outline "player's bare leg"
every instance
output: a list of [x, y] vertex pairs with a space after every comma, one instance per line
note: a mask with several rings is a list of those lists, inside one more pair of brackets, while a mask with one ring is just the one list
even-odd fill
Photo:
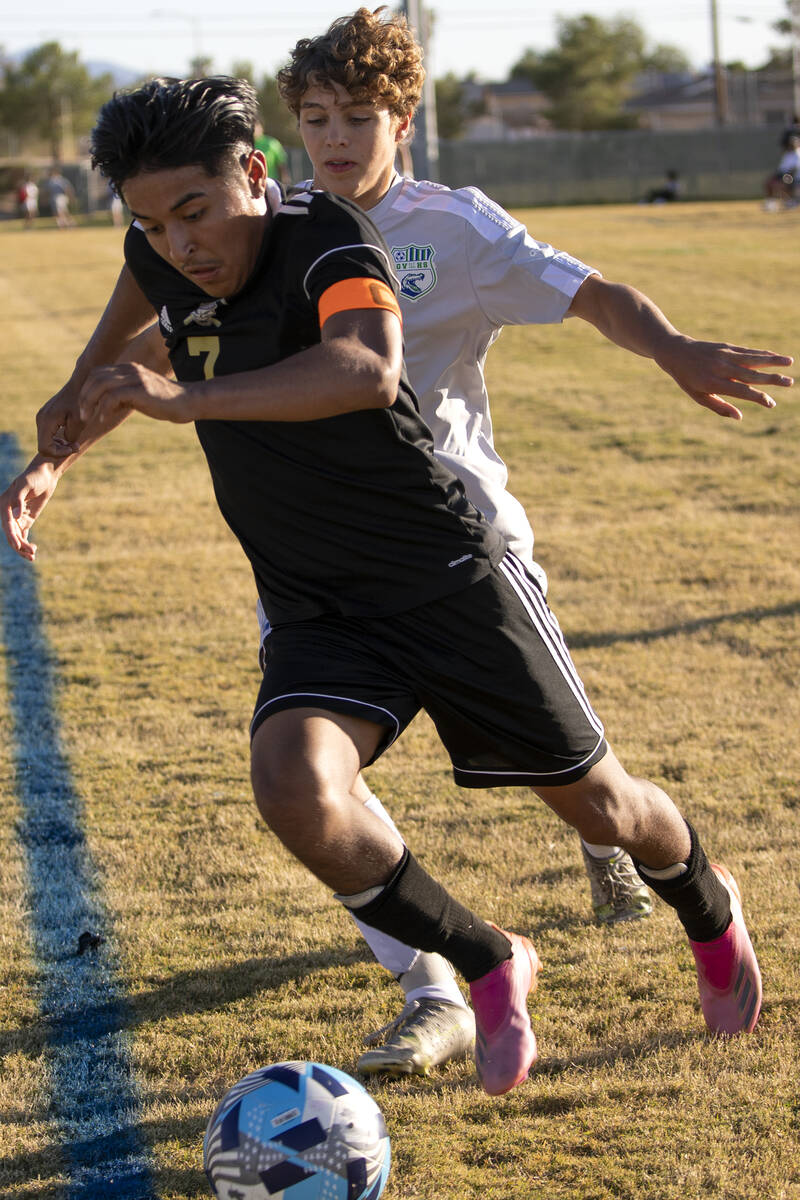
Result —
[[630, 776], [610, 750], [580, 781], [560, 787], [536, 786], [536, 793], [566, 821], [577, 829], [583, 839], [591, 843], [622, 845], [640, 862], [654, 868], [665, 868], [678, 861], [684, 861], [690, 850], [690, 841], [685, 822], [677, 808], [665, 792], [650, 781]]
[[[350, 908], [351, 916], [378, 961], [396, 980], [405, 994], [405, 1003], [396, 1018], [364, 1039], [368, 1048], [358, 1061], [358, 1070], [368, 1074], [427, 1074], [432, 1068], [469, 1055], [474, 1047], [475, 1031], [474, 1017], [463, 996], [450, 963], [436, 953], [421, 951], [370, 926]], [[390, 815], [359, 772], [351, 794], [401, 837]], [[270, 627], [260, 601], [257, 607], [260, 638], [260, 665], [265, 668]]]
[[666, 793], [652, 782], [629, 776], [610, 750], [580, 781], [560, 788], [536, 787], [537, 794], [589, 841], [615, 843], [627, 849], [649, 886], [675, 910], [687, 933], [696, 962], [701, 1005], [707, 1025], [714, 1032], [729, 1034], [753, 1030], [761, 1007], [761, 976], [743, 918], [737, 884], [725, 868], [708, 862], [698, 838]]
[[403, 856], [403, 841], [353, 795], [362, 757], [372, 757], [383, 731], [372, 722], [323, 710], [294, 708], [276, 713], [261, 724], [254, 735], [251, 751], [251, 774], [255, 798], [261, 815], [280, 840], [318, 878], [335, 891], [347, 894], [386, 884]]
[[527, 939], [505, 934], [460, 904], [418, 864], [394, 832], [352, 794], [361, 762], [370, 760], [383, 733], [380, 727], [359, 718], [315, 709], [289, 709], [268, 717], [255, 731], [251, 749], [252, 781], [258, 808], [267, 823], [286, 846], [351, 909], [358, 909], [367, 923], [392, 936], [401, 934], [422, 950], [435, 951], [450, 961], [470, 983], [478, 1025], [477, 1068], [485, 1090], [498, 1095], [523, 1082], [537, 1055], [525, 999], [535, 985], [539, 959]]

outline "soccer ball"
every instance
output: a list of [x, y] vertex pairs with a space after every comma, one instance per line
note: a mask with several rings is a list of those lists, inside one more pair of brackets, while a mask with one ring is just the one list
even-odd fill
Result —
[[203, 1144], [204, 1167], [217, 1200], [378, 1200], [383, 1191], [390, 1168], [390, 1143], [381, 1110], [359, 1082], [336, 1068], [314, 1062], [292, 1061], [278, 1063], [256, 1070], [233, 1086], [218, 1104], [209, 1121]]

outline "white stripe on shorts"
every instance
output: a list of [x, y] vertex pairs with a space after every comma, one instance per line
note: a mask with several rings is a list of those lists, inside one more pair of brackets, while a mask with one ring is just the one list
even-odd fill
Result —
[[[557, 785], [557, 777], [579, 770], [583, 765], [591, 760], [602, 740], [602, 735], [597, 743], [581, 762], [574, 763], [560, 770], [547, 772], [541, 771], [528, 771], [521, 769], [509, 769], [487, 768], [473, 769], [453, 764], [454, 775], [457, 783], [459, 782], [458, 777], [463, 775], [484, 776], [491, 776], [499, 781], [505, 776], [513, 780], [525, 776], [530, 776], [537, 779], [541, 782], [545, 777], [553, 779]], [[499, 784], [492, 783], [485, 786], [498, 786]]]
[[543, 643], [547, 646], [553, 659], [576, 698], [592, 728], [602, 737], [604, 730], [602, 723], [590, 705], [582, 682], [574, 666], [557, 620], [550, 611], [540, 590], [528, 577], [523, 566], [512, 554], [508, 553], [499, 564], [499, 568], [519, 597]]
[[[250, 726], [250, 734], [252, 738], [253, 728], [259, 716], [267, 709], [279, 701], [290, 698], [307, 698], [311, 700], [332, 700], [343, 701], [362, 708], [385, 714], [394, 726], [394, 731], [391, 736], [391, 740], [386, 743], [385, 749], [395, 741], [399, 735], [400, 727], [397, 717], [390, 711], [381, 706], [357, 699], [351, 696], [337, 696], [332, 694], [299, 692], [297, 693], [287, 693], [272, 697], [264, 704], [259, 707], [254, 714]], [[376, 721], [377, 724], [386, 724], [382, 721]], [[324, 703], [317, 706], [324, 708]], [[303, 707], [298, 705], [290, 707]]]

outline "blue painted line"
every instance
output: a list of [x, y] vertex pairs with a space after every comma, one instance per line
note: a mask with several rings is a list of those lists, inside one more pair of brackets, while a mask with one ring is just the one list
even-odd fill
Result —
[[[47, 1060], [52, 1118], [60, 1136], [69, 1181], [64, 1200], [156, 1200], [149, 1163], [137, 1126], [140, 1108], [128, 1045], [129, 1010], [120, 988], [111, 932], [103, 903], [101, 882], [84, 833], [82, 808], [61, 741], [55, 702], [55, 669], [41, 619], [36, 570], [13, 553], [0, 534], [0, 625], [3, 635], [14, 744], [15, 781], [21, 809], [17, 832], [26, 863], [31, 935], [37, 965], [40, 1013], [47, 1030]], [[17, 440], [11, 435], [0, 433], [0, 479], [7, 482], [23, 469]], [[79, 956], [79, 937], [86, 931], [104, 940]]]

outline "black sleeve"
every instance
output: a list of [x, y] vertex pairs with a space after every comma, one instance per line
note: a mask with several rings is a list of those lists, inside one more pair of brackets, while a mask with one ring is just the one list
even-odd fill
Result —
[[327, 193], [313, 193], [309, 215], [310, 219], [303, 232], [304, 290], [315, 307], [323, 293], [333, 284], [352, 278], [374, 278], [387, 283], [397, 295], [398, 289], [388, 250], [382, 236], [367, 215], [355, 205], [343, 198]]

